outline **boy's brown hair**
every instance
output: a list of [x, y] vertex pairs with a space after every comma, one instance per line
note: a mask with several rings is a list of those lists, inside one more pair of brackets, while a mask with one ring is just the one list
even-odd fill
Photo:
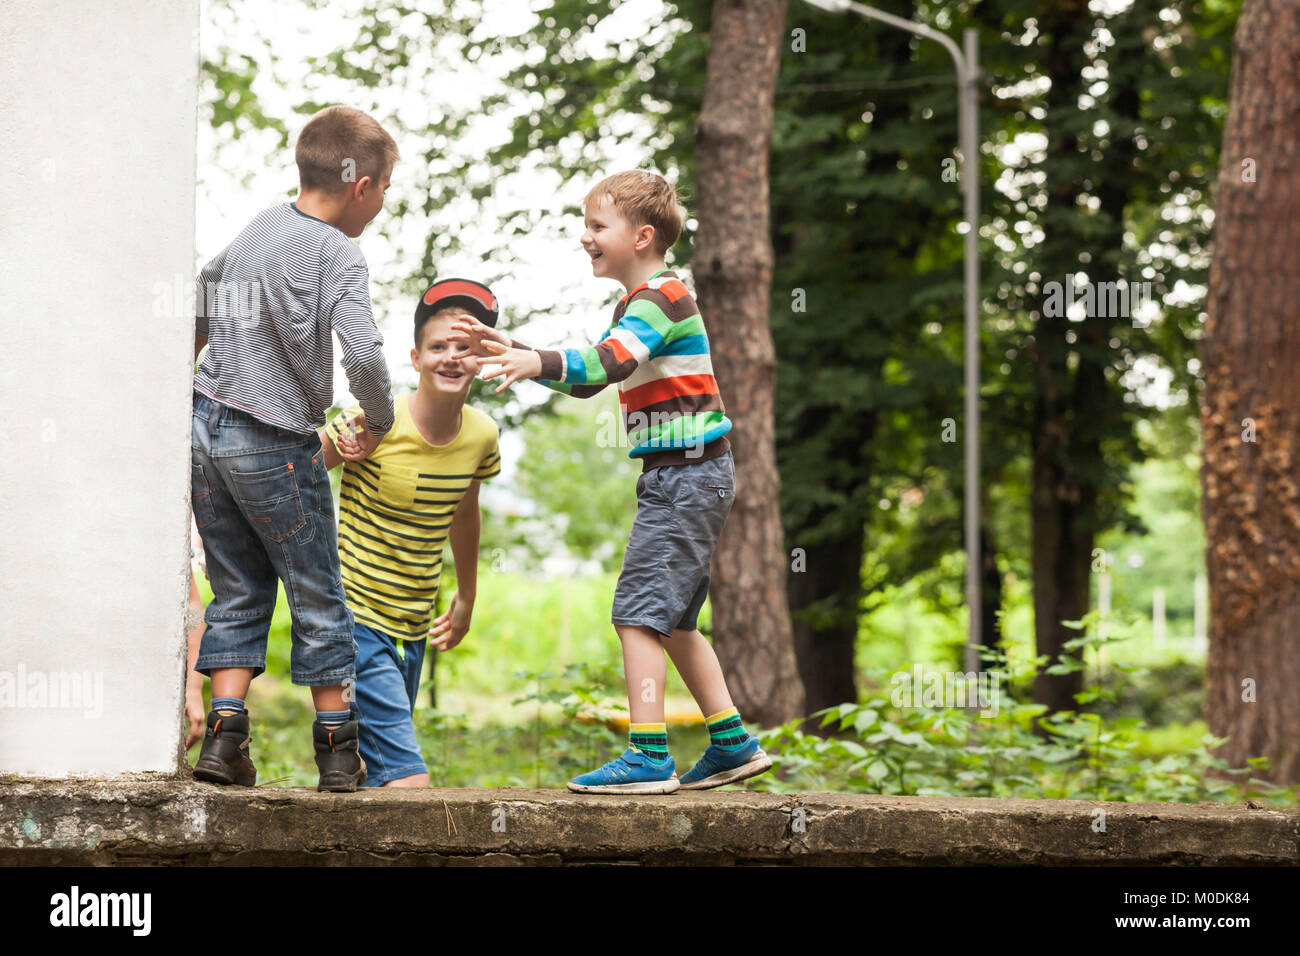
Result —
[[376, 183], [399, 159], [397, 144], [377, 121], [361, 110], [335, 105], [318, 112], [303, 128], [298, 138], [295, 153], [302, 188], [337, 193], [367, 175]]
[[635, 227], [650, 225], [655, 229], [654, 245], [657, 253], [664, 256], [680, 236], [684, 225], [685, 211], [679, 194], [662, 176], [646, 171], [628, 171], [615, 174], [596, 184], [583, 199], [583, 208], [599, 198], [608, 198], [612, 205]]

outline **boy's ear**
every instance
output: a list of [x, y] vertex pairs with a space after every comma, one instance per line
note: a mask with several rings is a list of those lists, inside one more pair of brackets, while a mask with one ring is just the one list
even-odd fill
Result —
[[370, 187], [373, 183], [372, 177], [368, 176], [361, 176], [353, 185], [352, 190], [352, 198], [358, 200], [362, 198], [364, 191]]
[[418, 359], [418, 349], [412, 348], [410, 352], [410, 357], [412, 366], [415, 371], [419, 372]]
[[634, 238], [634, 248], [638, 251], [643, 251], [652, 245], [654, 238], [654, 227], [648, 224], [646, 224], [638, 228]]

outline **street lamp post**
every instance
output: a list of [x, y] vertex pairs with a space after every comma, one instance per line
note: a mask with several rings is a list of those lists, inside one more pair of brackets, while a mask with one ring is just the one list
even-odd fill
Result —
[[979, 344], [977, 232], [979, 215], [977, 140], [978, 118], [977, 88], [978, 58], [977, 30], [966, 28], [963, 37], [965, 56], [949, 36], [930, 28], [850, 0], [805, 0], [812, 5], [831, 12], [851, 12], [939, 42], [951, 55], [956, 66], [959, 102], [959, 140], [962, 156], [960, 179], [963, 191], [966, 228], [964, 250], [965, 322], [964, 332], [965, 444], [965, 476], [964, 535], [967, 558], [966, 594], [969, 617], [968, 638], [964, 658], [966, 672], [978, 671], [981, 641], [982, 595], [980, 578], [979, 513]]

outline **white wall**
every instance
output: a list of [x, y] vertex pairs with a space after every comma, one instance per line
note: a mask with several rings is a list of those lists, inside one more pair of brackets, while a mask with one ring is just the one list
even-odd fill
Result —
[[[189, 406], [193, 312], [158, 291], [193, 283], [198, 1], [194, 0], [5, 0], [0, 35], [0, 155], [5, 175], [0, 197], [0, 774], [59, 776], [178, 770], [188, 572]], [[53, 683], [55, 698], [41, 703], [37, 691]]]

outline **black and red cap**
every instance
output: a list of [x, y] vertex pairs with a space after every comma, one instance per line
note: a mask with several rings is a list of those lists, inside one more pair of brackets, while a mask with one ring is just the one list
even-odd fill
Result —
[[437, 280], [422, 295], [415, 313], [415, 325], [417, 330], [427, 318], [444, 308], [453, 307], [463, 308], [488, 327], [495, 327], [498, 319], [498, 300], [488, 287], [472, 280], [456, 278]]

